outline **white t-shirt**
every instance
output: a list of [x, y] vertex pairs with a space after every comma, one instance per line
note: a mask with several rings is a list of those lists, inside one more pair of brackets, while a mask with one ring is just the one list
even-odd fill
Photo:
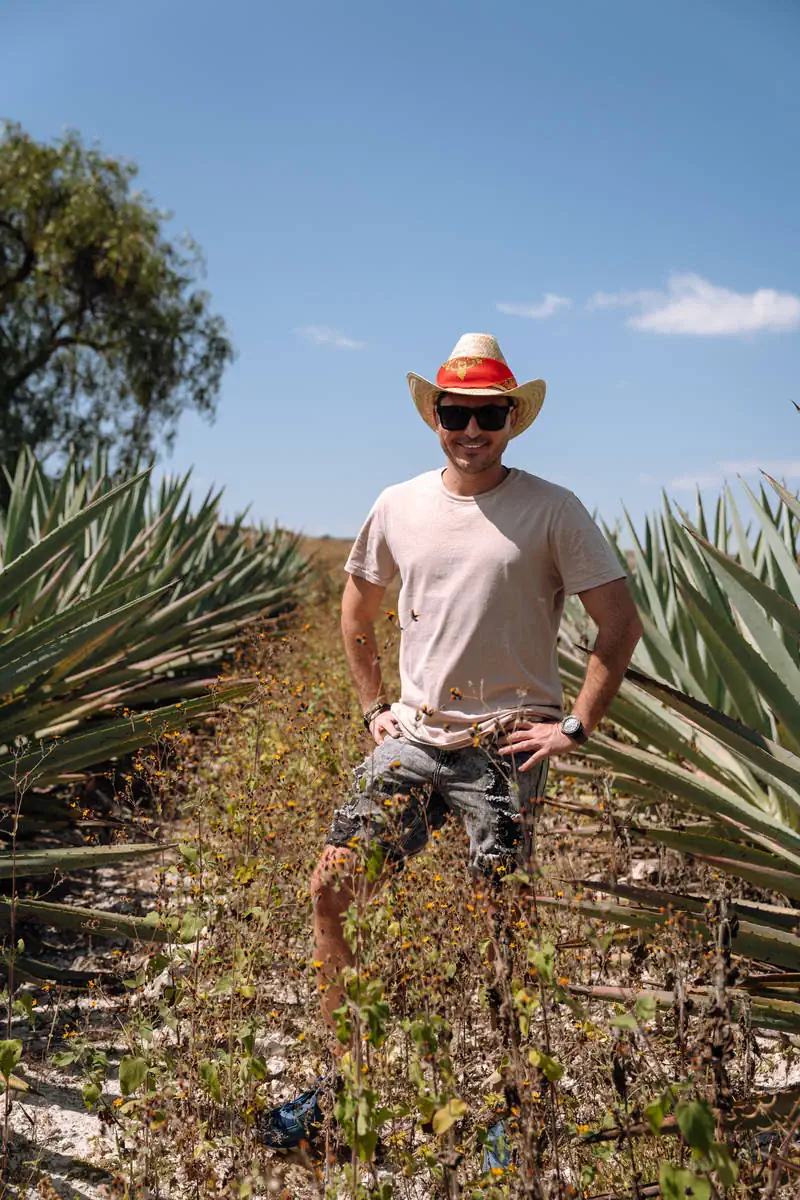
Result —
[[556, 640], [565, 597], [625, 577], [617, 557], [580, 501], [569, 490], [513, 467], [496, 488], [475, 497], [458, 497], [447, 490], [437, 469], [383, 490], [353, 545], [345, 571], [385, 587], [399, 570], [402, 585], [399, 598], [401, 698], [391, 709], [406, 737], [451, 749], [470, 745], [475, 735], [523, 716], [561, 717], [562, 694], [557, 663]]

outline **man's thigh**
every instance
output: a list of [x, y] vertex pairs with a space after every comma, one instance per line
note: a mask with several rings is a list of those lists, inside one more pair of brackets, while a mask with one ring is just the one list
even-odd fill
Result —
[[326, 838], [326, 844], [336, 846], [379, 846], [388, 862], [397, 863], [423, 849], [432, 830], [441, 826], [446, 818], [447, 812], [441, 797], [431, 786], [437, 759], [437, 750], [403, 739], [388, 738], [354, 769], [350, 796], [335, 814]]
[[527, 751], [509, 756], [500, 756], [494, 748], [475, 747], [464, 750], [453, 756], [452, 765], [442, 779], [440, 786], [447, 805], [462, 816], [469, 839], [470, 868], [479, 874], [491, 874], [502, 866], [510, 869], [527, 861], [530, 853], [530, 818], [535, 798], [544, 794], [547, 780], [548, 759], [523, 772], [518, 768], [531, 754]]

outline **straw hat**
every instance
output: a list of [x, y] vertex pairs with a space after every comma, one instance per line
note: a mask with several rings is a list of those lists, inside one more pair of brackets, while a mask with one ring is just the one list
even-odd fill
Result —
[[540, 411], [545, 395], [546, 383], [540, 379], [518, 385], [495, 338], [486, 333], [471, 333], [462, 335], [449, 358], [438, 371], [435, 384], [410, 371], [407, 377], [412, 396], [420, 415], [431, 428], [436, 429], [435, 403], [442, 391], [478, 396], [504, 394], [514, 401], [518, 410], [516, 425], [511, 436], [517, 436], [530, 426]]

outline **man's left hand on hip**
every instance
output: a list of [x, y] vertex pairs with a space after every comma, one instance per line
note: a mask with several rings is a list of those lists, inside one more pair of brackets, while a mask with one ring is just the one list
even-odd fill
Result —
[[576, 742], [562, 731], [558, 723], [521, 721], [515, 728], [504, 736], [499, 754], [503, 757], [530, 751], [530, 757], [516, 768], [520, 771], [527, 771], [546, 758], [567, 755], [581, 748]]

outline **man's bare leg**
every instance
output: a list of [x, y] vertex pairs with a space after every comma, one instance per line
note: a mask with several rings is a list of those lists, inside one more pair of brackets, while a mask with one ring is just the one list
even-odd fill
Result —
[[315, 960], [320, 964], [317, 968], [317, 981], [323, 1019], [332, 1034], [333, 1051], [336, 1055], [343, 1053], [343, 1048], [336, 1038], [333, 1012], [343, 1004], [344, 994], [341, 985], [341, 971], [353, 963], [353, 956], [343, 934], [344, 917], [355, 896], [355, 883], [360, 878], [355, 872], [360, 863], [360, 855], [355, 851], [342, 847], [326, 846], [318, 862], [311, 879]]

